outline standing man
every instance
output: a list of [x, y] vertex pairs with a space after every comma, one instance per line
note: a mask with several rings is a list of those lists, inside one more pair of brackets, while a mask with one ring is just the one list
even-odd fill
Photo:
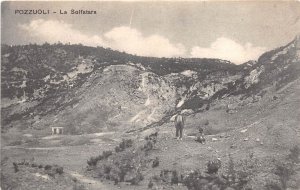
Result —
[[176, 115], [175, 120], [176, 136], [177, 139], [180, 140], [178, 139], [182, 140], [183, 133], [184, 123], [184, 118], [180, 113]]

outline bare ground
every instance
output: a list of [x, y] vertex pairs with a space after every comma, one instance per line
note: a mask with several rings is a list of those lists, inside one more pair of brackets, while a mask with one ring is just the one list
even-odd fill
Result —
[[[222, 108], [213, 108], [207, 112], [190, 116], [187, 119], [184, 139], [181, 141], [174, 139], [174, 130], [173, 123], [166, 123], [158, 128], [159, 134], [158, 142], [155, 149], [150, 156], [159, 158], [160, 162], [159, 167], [152, 169], [145, 173], [145, 179], [139, 186], [130, 186], [123, 184], [116, 186], [107, 181], [103, 181], [86, 176], [86, 161], [92, 156], [96, 156], [105, 150], [113, 150], [125, 133], [112, 133], [96, 135], [45, 137], [38, 138], [38, 142], [35, 147], [30, 144], [23, 144], [15, 146], [1, 146], [1, 160], [7, 157], [6, 165], [9, 167], [2, 167], [1, 171], [4, 175], [7, 173], [14, 173], [10, 163], [24, 159], [31, 160], [33, 157], [35, 162], [43, 164], [55, 164], [63, 166], [66, 172], [80, 181], [89, 189], [145, 189], [149, 178], [155, 174], [159, 174], [162, 169], [175, 169], [179, 171], [187, 171], [196, 169], [205, 170], [207, 161], [216, 158], [220, 158], [222, 162], [222, 166], [221, 170], [225, 170], [230, 156], [236, 161], [237, 165], [242, 160], [258, 160], [255, 166], [257, 170], [251, 183], [254, 189], [261, 189], [266, 180], [273, 177], [270, 173], [274, 166], [274, 159], [280, 160], [285, 158], [291, 148], [295, 145], [300, 145], [300, 129], [299, 125], [300, 121], [300, 88], [299, 81], [296, 81], [287, 88], [277, 92], [276, 94], [266, 95], [261, 101], [240, 107], [232, 114], [228, 113]], [[188, 135], [196, 132], [199, 126], [203, 127], [205, 131], [213, 134], [207, 135], [205, 144], [201, 144], [194, 141], [193, 137]], [[130, 134], [126, 136], [135, 139], [140, 137], [142, 141], [143, 134]], [[180, 187], [173, 187], [172, 188], [177, 189]], [[277, 99], [272, 98], [276, 95]]]

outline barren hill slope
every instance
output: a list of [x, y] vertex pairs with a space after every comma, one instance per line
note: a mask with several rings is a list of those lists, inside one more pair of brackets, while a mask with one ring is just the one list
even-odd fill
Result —
[[[18, 188], [29, 189], [35, 187], [47, 189], [49, 185], [63, 187], [81, 185], [68, 176], [74, 174], [87, 186], [95, 189], [103, 184], [106, 189], [145, 189], [156, 179], [157, 184], [152, 184], [154, 188], [194, 190], [205, 185], [215, 189], [241, 189], [239, 185], [246, 189], [297, 189], [300, 184], [296, 181], [299, 177], [299, 164], [292, 165], [292, 169], [287, 164], [294, 145], [299, 145], [300, 91], [299, 67], [300, 63], [299, 38], [295, 38], [291, 43], [262, 55], [257, 62], [250, 62], [237, 66], [226, 61], [213, 59], [153, 58], [134, 56], [106, 49], [62, 44], [39, 46], [35, 45], [8, 47], [2, 48], [1, 115], [2, 132], [1, 137], [1, 160], [5, 160], [1, 178], [6, 182], [0, 186], [17, 184]], [[175, 113], [183, 111], [187, 118], [183, 141], [174, 140], [174, 125], [171, 120]], [[47, 165], [59, 164], [65, 168], [64, 181], [59, 182], [59, 178], [51, 177], [51, 171], [36, 168], [36, 163]], [[218, 174], [206, 174], [207, 162], [219, 158], [222, 164]], [[194, 137], [200, 127], [204, 128], [206, 143], [202, 144], [194, 141]], [[51, 126], [61, 126], [65, 128], [65, 135], [51, 136], [49, 131]], [[132, 140], [132, 146], [127, 150], [119, 151], [123, 138]], [[155, 141], [155, 146], [144, 139], [150, 134], [158, 131], [158, 137]], [[24, 164], [19, 167], [22, 172], [15, 172], [12, 162]], [[112, 151], [112, 157], [103, 159], [103, 151]], [[174, 183], [180, 173], [185, 176], [187, 180]], [[242, 177], [232, 181], [228, 172], [231, 168], [231, 174]], [[32, 157], [36, 159], [31, 165], [23, 163]], [[154, 159], [160, 161], [158, 166], [151, 166]], [[100, 159], [99, 163], [89, 165], [96, 158]], [[299, 160], [299, 154], [295, 148], [294, 153]], [[115, 179], [122, 183], [113, 185]], [[197, 188], [193, 188], [190, 183], [195, 183]], [[23, 174], [32, 177], [24, 179]], [[147, 165], [141, 169], [140, 163]], [[202, 171], [200, 176], [194, 171]], [[196, 178], [188, 178], [190, 174]], [[127, 185], [132, 182], [135, 186]], [[27, 186], [23, 186], [24, 180]], [[216, 181], [207, 182], [212, 179]]]
[[238, 66], [226, 61], [214, 59], [153, 58], [132, 56], [107, 49], [86, 47], [82, 46], [57, 44], [53, 45], [45, 44], [41, 46], [35, 45], [9, 47], [5, 45], [2, 49], [2, 110], [2, 123], [4, 132], [10, 128], [17, 128], [39, 130], [48, 133], [50, 126], [64, 126], [66, 132], [72, 134], [95, 132], [105, 130], [112, 130], [140, 128], [151, 125], [163, 124], [176, 112], [183, 110], [189, 114], [208, 111], [211, 105], [218, 104], [227, 106], [228, 112], [232, 112], [241, 105], [248, 104], [258, 101], [267, 93], [278, 90], [299, 77], [299, 38], [295, 38], [292, 42], [285, 46], [263, 54], [255, 64], [246, 63]]

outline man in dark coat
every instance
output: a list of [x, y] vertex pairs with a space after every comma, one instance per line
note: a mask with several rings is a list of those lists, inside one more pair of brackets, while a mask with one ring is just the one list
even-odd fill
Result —
[[180, 113], [176, 115], [175, 120], [176, 136], [176, 138], [182, 140], [183, 133], [184, 123], [185, 121], [183, 120], [185, 120], [183, 116], [184, 115], [181, 115]]

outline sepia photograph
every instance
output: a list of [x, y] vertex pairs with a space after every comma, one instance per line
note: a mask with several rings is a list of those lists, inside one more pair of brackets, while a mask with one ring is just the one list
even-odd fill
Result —
[[0, 190], [195, 190], [300, 190], [300, 1], [150, 1], [113, 1], [1, 1], [1, 166]]

